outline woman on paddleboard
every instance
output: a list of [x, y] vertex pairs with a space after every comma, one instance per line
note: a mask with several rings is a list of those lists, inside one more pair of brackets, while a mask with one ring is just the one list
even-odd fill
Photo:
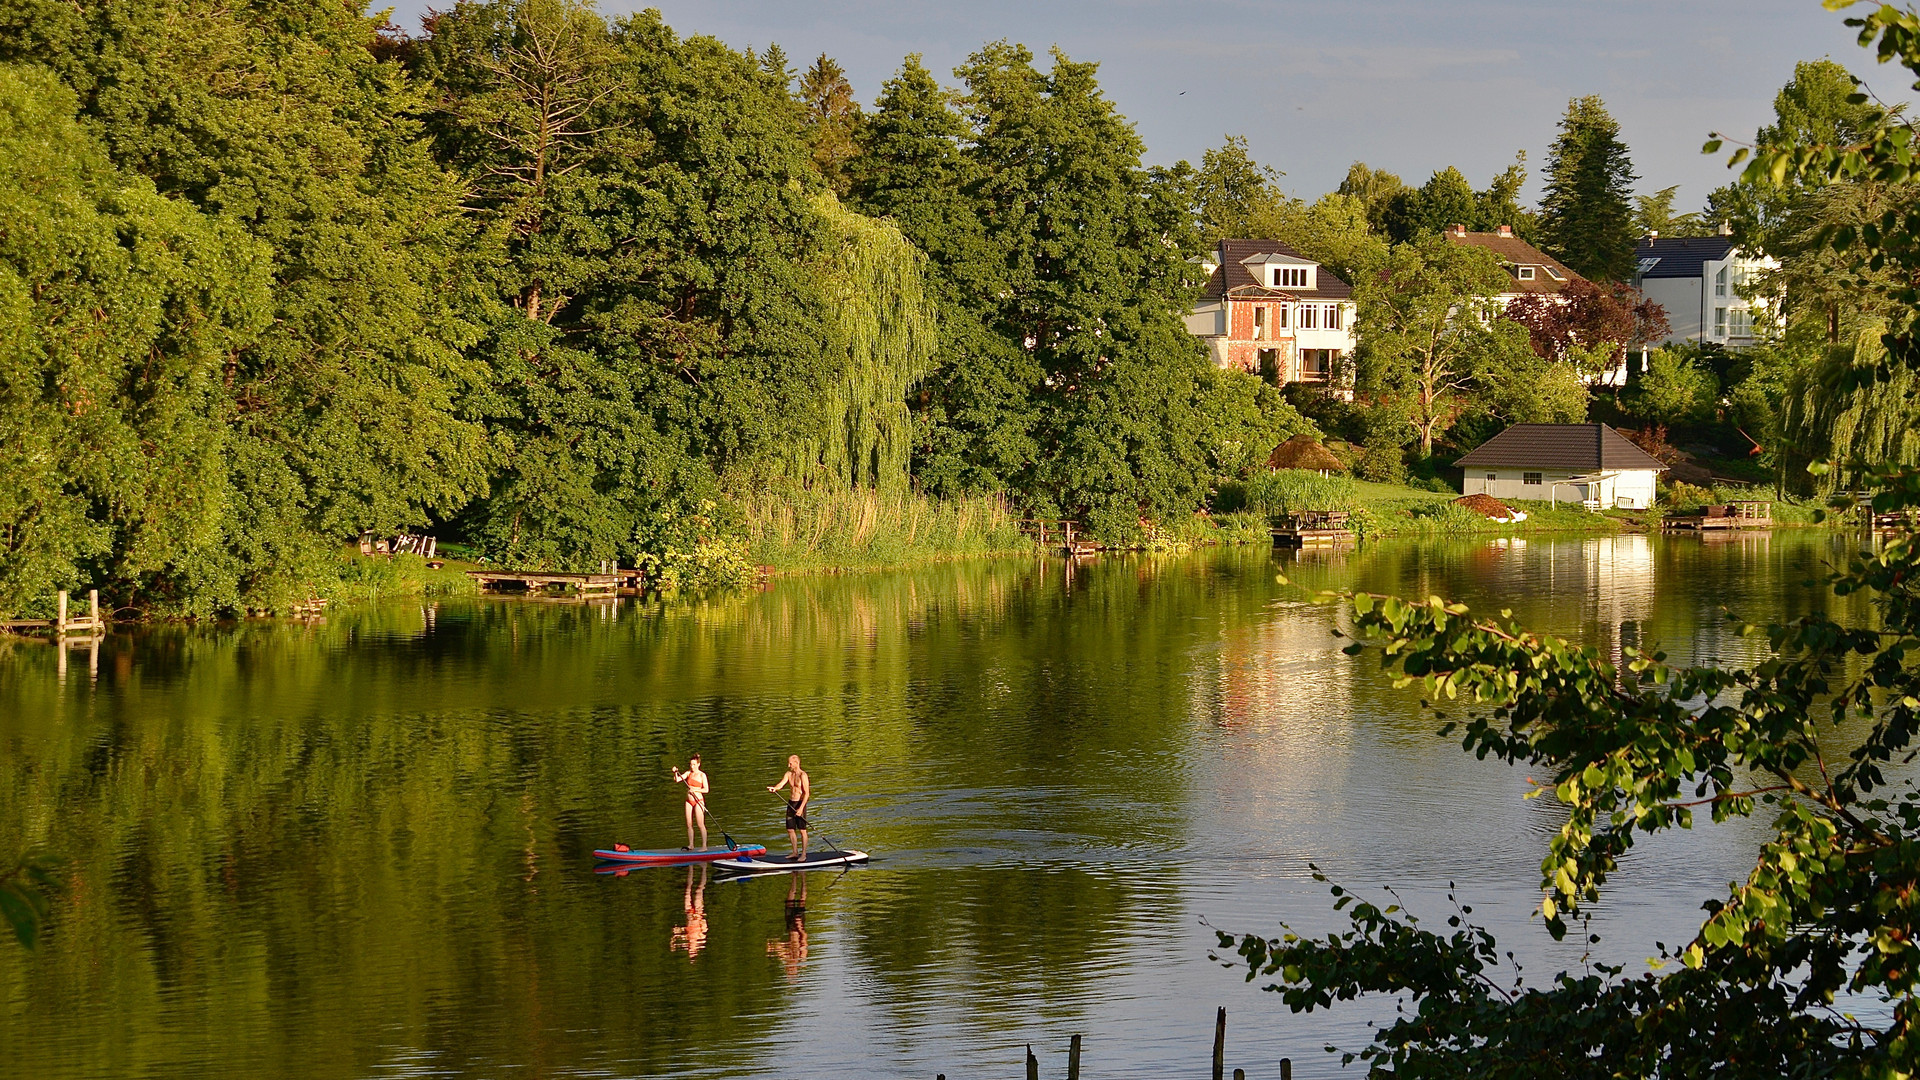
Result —
[[688, 833], [688, 844], [685, 850], [693, 850], [694, 829], [697, 820], [700, 837], [700, 849], [707, 848], [707, 821], [705, 798], [710, 790], [710, 780], [702, 770], [699, 754], [691, 756], [689, 767], [684, 773], [676, 768], [670, 767], [675, 783], [685, 783], [688, 788], [685, 805], [685, 815]]

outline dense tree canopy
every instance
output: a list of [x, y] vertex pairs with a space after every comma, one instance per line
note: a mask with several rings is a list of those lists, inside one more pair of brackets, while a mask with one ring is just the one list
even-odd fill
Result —
[[1583, 276], [1604, 281], [1624, 281], [1631, 276], [1635, 240], [1631, 186], [1636, 179], [1626, 147], [1619, 137], [1619, 128], [1598, 97], [1588, 96], [1571, 100], [1548, 156], [1545, 172], [1547, 183], [1542, 202], [1539, 229], [1544, 248]]

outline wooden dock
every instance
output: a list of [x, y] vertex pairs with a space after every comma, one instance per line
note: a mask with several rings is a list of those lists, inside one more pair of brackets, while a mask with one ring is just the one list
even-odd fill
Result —
[[1748, 500], [1730, 502], [1723, 505], [1710, 505], [1699, 515], [1673, 515], [1662, 518], [1662, 530], [1703, 532], [1721, 530], [1750, 529], [1764, 529], [1773, 527], [1769, 502]]
[[1349, 527], [1350, 517], [1346, 511], [1309, 511], [1289, 515], [1270, 530], [1275, 547], [1315, 547], [1353, 545], [1358, 539]]
[[513, 590], [535, 592], [558, 588], [585, 594], [611, 594], [622, 588], [639, 588], [644, 580], [641, 570], [615, 569], [605, 573], [574, 573], [539, 571], [470, 570], [466, 573], [485, 590]]

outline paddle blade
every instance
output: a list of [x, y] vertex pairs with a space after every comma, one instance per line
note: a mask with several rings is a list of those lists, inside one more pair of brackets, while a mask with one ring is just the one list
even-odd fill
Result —
[[729, 834], [723, 831], [722, 835], [726, 842], [727, 848], [730, 851], [738, 850], [738, 845]]

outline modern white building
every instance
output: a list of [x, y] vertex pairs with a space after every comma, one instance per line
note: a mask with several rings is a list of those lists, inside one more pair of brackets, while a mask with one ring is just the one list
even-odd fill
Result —
[[1463, 494], [1485, 494], [1498, 499], [1580, 503], [1591, 509], [1648, 509], [1656, 499], [1656, 476], [1667, 467], [1606, 424], [1517, 424], [1498, 434], [1459, 459], [1456, 464], [1463, 469]]
[[1636, 249], [1635, 287], [1666, 310], [1671, 332], [1662, 344], [1691, 341], [1741, 348], [1765, 337], [1778, 319], [1779, 306], [1768, 299], [1747, 296], [1759, 274], [1779, 267], [1777, 259], [1740, 250], [1730, 236], [1666, 238], [1653, 234], [1641, 240]]

